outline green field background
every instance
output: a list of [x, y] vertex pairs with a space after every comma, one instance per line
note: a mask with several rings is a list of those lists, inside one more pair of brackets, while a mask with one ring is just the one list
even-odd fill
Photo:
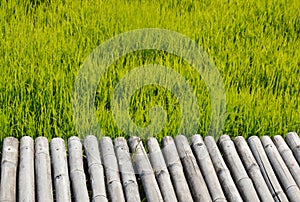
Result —
[[[92, 50], [105, 41], [118, 34], [135, 29], [150, 28], [161, 28], [176, 31], [189, 37], [197, 42], [213, 59], [223, 79], [226, 88], [227, 108], [226, 121], [222, 132], [233, 136], [268, 135], [285, 134], [290, 131], [300, 132], [300, 98], [299, 94], [300, 80], [300, 0], [294, 0], [210, 0], [171, 0], [167, 1], [159, 0], [114, 0], [110, 1], [66, 0], [59, 1], [51, 0], [7, 0], [0, 3], [0, 140], [7, 136], [21, 137], [25, 135], [67, 138], [77, 134], [72, 118], [72, 95], [75, 78], [81, 66]], [[122, 57], [113, 64], [101, 79], [97, 91], [95, 103], [99, 120], [105, 134], [114, 137], [124, 135], [115, 124], [111, 111], [110, 101], [114, 88], [122, 77], [129, 71], [142, 64], [158, 63], [171, 67], [182, 75], [193, 88], [199, 102], [200, 112], [198, 133], [206, 135], [210, 122], [210, 100], [206, 85], [191, 66], [173, 55], [156, 51], [142, 51]], [[176, 135], [180, 121], [180, 109], [177, 99], [168, 90], [158, 86], [149, 86], [138, 90], [131, 100], [130, 114], [138, 126], [147, 126], [150, 122], [148, 111], [155, 104], [161, 105], [168, 113], [166, 125], [160, 133], [152, 135], [160, 138], [166, 135]]]

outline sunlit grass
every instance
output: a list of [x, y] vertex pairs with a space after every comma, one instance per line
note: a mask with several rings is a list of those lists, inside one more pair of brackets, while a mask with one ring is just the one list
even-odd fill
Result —
[[[169, 29], [179, 32], [193, 39], [208, 52], [215, 62], [225, 83], [227, 102], [227, 117], [223, 132], [233, 136], [266, 135], [284, 134], [290, 131], [300, 132], [299, 78], [300, 72], [300, 3], [296, 0], [264, 0], [259, 2], [252, 0], [242, 1], [238, 0], [196, 1], [191, 0], [155, 1], [144, 0], [126, 1], [107, 1], [67, 0], [61, 1], [35, 0], [0, 1], [0, 64], [1, 68], [0, 89], [0, 124], [1, 138], [12, 135], [18, 137], [25, 135], [53, 137], [57, 136], [66, 138], [77, 133], [72, 118], [72, 92], [75, 79], [80, 67], [90, 52], [103, 42], [118, 34], [131, 30], [151, 27]], [[200, 108], [199, 133], [204, 134], [208, 131], [210, 116], [210, 102], [205, 83], [193, 73], [194, 69], [178, 58], [169, 54], [152, 51], [130, 54], [115, 62], [100, 81], [95, 102], [99, 120], [106, 134], [112, 137], [123, 135], [114, 122], [110, 109], [110, 100], [114, 88], [122, 77], [133, 68], [142, 64], [156, 63], [171, 67], [185, 77], [196, 93]], [[132, 99], [130, 113], [137, 124], [144, 127], [149, 123], [148, 110], [155, 104], [161, 104], [168, 112], [168, 123], [158, 136], [174, 135], [179, 126], [180, 110], [176, 98], [167, 89], [152, 86], [138, 90]]]

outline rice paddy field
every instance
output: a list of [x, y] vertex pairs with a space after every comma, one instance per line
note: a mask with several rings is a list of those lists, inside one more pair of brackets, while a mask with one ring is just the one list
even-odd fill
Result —
[[[151, 28], [158, 28], [176, 31], [196, 41], [213, 59], [223, 80], [226, 92], [226, 120], [222, 131], [233, 137], [239, 135], [246, 137], [253, 135], [284, 135], [290, 131], [300, 132], [300, 4], [300, 0], [213, 0], [167, 0], [113, 0], [109, 1], [67, 0], [58, 1], [50, 0], [5, 0], [0, 3], [0, 140], [7, 136], [21, 137], [25, 135], [67, 138], [77, 134], [72, 116], [72, 98], [75, 79], [83, 63], [93, 50], [107, 40], [121, 33], [136, 29]], [[125, 55], [111, 65], [100, 80], [96, 95], [95, 106], [99, 123], [105, 134], [112, 137], [127, 136], [116, 124], [112, 115], [110, 102], [114, 89], [122, 77], [128, 72], [138, 66], [146, 64], [161, 64], [172, 68], [183, 76], [192, 87], [197, 98], [200, 112], [198, 133], [206, 135], [211, 119], [211, 110], [209, 94], [204, 82], [191, 66], [172, 54], [151, 50], [147, 50]], [[167, 121], [163, 129], [153, 136], [160, 138], [166, 135], [176, 136], [180, 123], [180, 107], [177, 99], [171, 92], [161, 86], [151, 85], [137, 90], [131, 99], [129, 113], [136, 124], [143, 128], [151, 123], [148, 111], [154, 105], [161, 105], [167, 113]]]

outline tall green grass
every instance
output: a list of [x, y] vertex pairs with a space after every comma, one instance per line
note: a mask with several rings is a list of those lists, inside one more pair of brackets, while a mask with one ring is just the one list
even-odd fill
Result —
[[[260, 1], [250, 0], [218, 0], [214, 1], [176, 0], [134, 0], [130, 1], [120, 0], [107, 1], [67, 0], [60, 1], [48, 0], [7, 0], [0, 3], [0, 139], [10, 135], [20, 137], [24, 135], [54, 137], [67, 137], [77, 134], [72, 119], [72, 92], [75, 79], [81, 65], [92, 50], [111, 37], [130, 30], [153, 27], [173, 30], [181, 33], [196, 41], [214, 60], [225, 83], [227, 102], [227, 115], [224, 132], [232, 136], [267, 135], [284, 134], [290, 131], [300, 132], [300, 98], [299, 94], [300, 84], [300, 2], [296, 0], [264, 0]], [[99, 120], [106, 134], [112, 137], [123, 135], [114, 122], [110, 109], [110, 98], [117, 83], [128, 71], [141, 64], [156, 63], [171, 67], [180, 72], [194, 89], [200, 106], [199, 133], [206, 134], [210, 121], [210, 101], [205, 84], [200, 77], [195, 76], [193, 68], [173, 55], [154, 51], [141, 51], [123, 57], [111, 66], [99, 83], [95, 103]], [[159, 104], [167, 110], [168, 118], [166, 126], [157, 137], [176, 134], [180, 119], [180, 110], [177, 99], [167, 90], [161, 87], [151, 86], [137, 91], [131, 102], [130, 114], [138, 125], [145, 126], [150, 123], [148, 109], [155, 104]]]

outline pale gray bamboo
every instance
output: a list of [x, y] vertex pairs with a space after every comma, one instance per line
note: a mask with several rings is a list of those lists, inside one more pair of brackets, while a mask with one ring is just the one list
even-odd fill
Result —
[[111, 138], [107, 137], [102, 137], [100, 140], [100, 151], [105, 171], [106, 177], [106, 184], [109, 196], [111, 201], [114, 202], [125, 202], [125, 199], [121, 182], [120, 178], [118, 165], [114, 150], [114, 147]]
[[293, 132], [291, 132], [287, 134], [285, 139], [287, 143], [293, 152], [293, 153], [295, 157], [298, 162], [299, 165], [300, 163], [300, 139], [297, 133]]
[[249, 178], [247, 173], [238, 155], [235, 147], [233, 142], [228, 135], [221, 135], [219, 139], [220, 150], [223, 152], [223, 157], [225, 160], [230, 170], [234, 180], [241, 195], [244, 201], [250, 202], [254, 202], [255, 201], [259, 202], [259, 199], [251, 179]]
[[274, 144], [269, 136], [263, 136], [261, 139], [263, 145], [267, 155], [272, 165], [272, 166], [276, 173], [277, 177], [280, 181], [283, 188], [288, 198], [291, 202], [299, 202], [300, 200], [300, 192], [299, 188], [293, 178], [284, 162]]
[[183, 202], [192, 202], [193, 200], [185, 177], [184, 174], [183, 168], [178, 154], [177, 151], [175, 143], [172, 137], [168, 136], [167, 136], [163, 138], [163, 148], [162, 150], [165, 162], [168, 169], [170, 173], [173, 185], [174, 188], [177, 196], [178, 201]]
[[63, 139], [61, 138], [53, 138], [50, 143], [51, 154], [52, 160], [53, 176], [55, 191], [56, 201], [59, 202], [64, 202], [71, 201], [70, 192], [70, 186], [68, 169], [66, 152], [65, 143]]
[[90, 176], [90, 180], [93, 194], [92, 197], [92, 201], [95, 202], [108, 202], [106, 192], [105, 184], [104, 171], [100, 156], [99, 146], [98, 141], [96, 137], [92, 135], [88, 135], [84, 140], [84, 147], [88, 165], [88, 171]]
[[211, 136], [207, 136], [204, 138], [204, 142], [207, 148], [217, 174], [227, 200], [231, 202], [243, 202], [243, 201], [240, 195], [232, 178], [230, 172], [225, 163], [213, 137]]
[[274, 200], [277, 202], [288, 202], [288, 200], [279, 183], [274, 172], [263, 147], [260, 140], [257, 136], [250, 136], [252, 137], [248, 138], [248, 143], [251, 150], [256, 160], [256, 161], [260, 168], [261, 172], [268, 187], [272, 195]]
[[0, 196], [0, 201], [11, 202], [15, 202], [16, 200], [16, 184], [18, 160], [18, 156], [19, 144], [17, 139], [13, 137], [6, 137], [3, 142], [2, 154], [1, 169], [1, 175]]
[[193, 154], [188, 142], [187, 138], [183, 135], [179, 135], [175, 138], [175, 142], [178, 153], [184, 168], [185, 174], [185, 175], [190, 186], [191, 192], [194, 199], [194, 201], [212, 201], [201, 172], [197, 164], [197, 162]]
[[250, 149], [247, 144], [246, 140], [241, 136], [237, 136], [234, 140], [237, 150], [245, 168], [248, 174], [252, 180], [261, 201], [264, 202], [268, 202], [273, 201], [273, 198], [263, 177], [260, 171], [260, 169]]
[[122, 137], [121, 137], [114, 139], [114, 143], [115, 151], [117, 157], [119, 168], [121, 175], [123, 187], [125, 193], [126, 201], [135, 202], [139, 202], [141, 201], [139, 192], [139, 188], [137, 182], [134, 169], [131, 160], [131, 156], [129, 152], [129, 150], [126, 139]]
[[53, 193], [51, 175], [51, 167], [49, 149], [49, 143], [47, 138], [43, 137], [37, 137], [35, 140], [35, 171], [36, 183], [37, 201], [40, 202], [53, 202]]
[[204, 178], [212, 199], [212, 201], [217, 202], [223, 202], [227, 201], [224, 194], [221, 186], [216, 173], [212, 162], [206, 147], [201, 136], [199, 135], [195, 135], [190, 138], [191, 143], [191, 146], [193, 150], [199, 166], [203, 174]]
[[291, 150], [290, 149], [287, 145], [282, 136], [278, 135], [275, 135], [273, 139], [275, 145], [280, 154], [293, 177], [299, 188], [300, 186], [300, 169], [299, 165], [296, 160]]
[[176, 202], [177, 200], [176, 196], [167, 167], [165, 163], [164, 158], [159, 145], [156, 138], [152, 137], [149, 137], [147, 141], [147, 147], [149, 151], [149, 156], [152, 167], [154, 170], [155, 175], [162, 195], [165, 202]]
[[159, 189], [159, 187], [155, 179], [155, 176], [151, 166], [150, 162], [144, 149], [142, 141], [137, 137], [131, 137], [128, 142], [132, 155], [132, 159], [134, 167], [135, 167], [136, 173], [140, 175], [143, 185], [145, 194], [148, 202], [163, 202], [163, 199]]
[[20, 152], [19, 165], [18, 196], [18, 201], [23, 202], [34, 202], [35, 200], [35, 183], [34, 162], [34, 141], [31, 137], [25, 136], [21, 138], [20, 143]]
[[89, 200], [86, 183], [86, 178], [83, 166], [82, 146], [81, 142], [79, 138], [75, 136], [68, 138], [69, 163], [70, 176], [74, 200], [74, 201], [79, 202], [88, 202]]

